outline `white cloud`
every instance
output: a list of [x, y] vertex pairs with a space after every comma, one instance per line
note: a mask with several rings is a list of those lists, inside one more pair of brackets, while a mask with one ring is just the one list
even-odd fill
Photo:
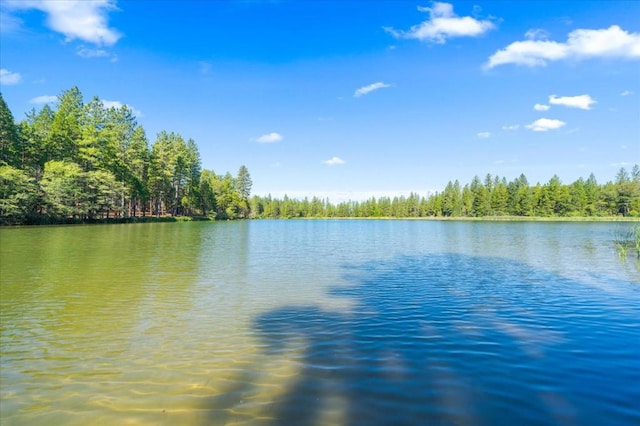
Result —
[[634, 92], [629, 90], [625, 90], [619, 94], [621, 95], [619, 96], [629, 96], [634, 94]]
[[283, 140], [283, 136], [279, 133], [275, 132], [270, 132], [272, 133], [265, 134], [253, 139], [253, 141], [260, 143], [274, 143]]
[[542, 118], [533, 122], [525, 127], [531, 130], [539, 132], [545, 132], [549, 130], [554, 130], [562, 127], [567, 124], [561, 120], [553, 119]]
[[340, 158], [336, 156], [335, 156], [330, 159], [325, 161], [323, 161], [323, 164], [330, 166], [341, 165], [345, 164], [345, 161]]
[[391, 85], [383, 82], [377, 82], [360, 88], [355, 91], [353, 96], [356, 97], [360, 97], [369, 93], [373, 91], [385, 88], [391, 87]]
[[510, 131], [514, 131], [519, 129], [520, 125], [518, 124], [514, 124], [516, 125], [508, 125], [502, 126], [502, 130]]
[[566, 59], [584, 59], [601, 57], [635, 59], [640, 58], [640, 33], [630, 33], [622, 29], [617, 24], [605, 29], [594, 30], [588, 29], [579, 29], [569, 32], [567, 42], [560, 42], [544, 40], [533, 40], [517, 41], [498, 51], [492, 55], [484, 66], [488, 69], [510, 63], [532, 67], [537, 66], [546, 66], [548, 62]]
[[469, 16], [459, 17], [454, 13], [452, 5], [448, 3], [434, 2], [432, 7], [418, 7], [419, 12], [429, 12], [429, 19], [417, 25], [412, 26], [408, 31], [399, 31], [389, 27], [383, 28], [388, 32], [397, 38], [415, 39], [432, 42], [440, 44], [444, 44], [448, 38], [459, 37], [474, 37], [479, 36], [496, 27], [490, 20], [479, 20]]
[[489, 138], [491, 135], [491, 133], [489, 132], [478, 132], [477, 135], [478, 138], [485, 139]]
[[88, 48], [85, 46], [79, 46], [76, 50], [77, 55], [83, 58], [110, 58], [111, 62], [116, 62], [118, 58], [117, 59], [117, 55], [111, 53], [104, 49], [98, 49]]
[[525, 38], [529, 40], [545, 40], [549, 38], [549, 34], [546, 30], [542, 29], [539, 29], [535, 28], [537, 29], [532, 29], [528, 30], [525, 34]]
[[534, 110], [539, 111], [546, 111], [550, 109], [550, 107], [549, 105], [541, 104], [536, 103], [533, 108]]
[[43, 104], [55, 102], [58, 100], [58, 97], [54, 95], [43, 95], [31, 99], [29, 102], [33, 104]]
[[108, 26], [108, 13], [113, 10], [117, 10], [114, 0], [59, 0], [55, 1], [37, 0], [7, 0], [6, 6], [13, 9], [37, 9], [47, 14], [47, 26], [54, 31], [64, 34], [68, 42], [76, 39], [102, 46], [112, 46], [120, 39], [121, 35], [118, 31]]
[[12, 72], [7, 69], [2, 68], [1, 70], [0, 68], [0, 85], [15, 85], [19, 83], [20, 82], [22, 78], [20, 74], [16, 72]]
[[130, 109], [133, 114], [138, 118], [143, 117], [143, 115], [141, 111], [128, 104], [125, 104], [119, 101], [111, 101], [109, 100], [101, 99], [101, 101], [106, 109], [112, 108], [119, 109], [125, 106]]
[[588, 95], [587, 94], [583, 95], [568, 97], [558, 97], [554, 95], [549, 96], [549, 103], [556, 105], [561, 105], [572, 108], [577, 108], [585, 110], [590, 110], [593, 103], [598, 103]]

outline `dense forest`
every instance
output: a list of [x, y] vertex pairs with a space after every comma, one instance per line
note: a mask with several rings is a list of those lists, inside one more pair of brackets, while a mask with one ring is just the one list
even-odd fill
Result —
[[558, 176], [553, 176], [547, 183], [531, 186], [524, 174], [509, 182], [503, 177], [487, 175], [483, 180], [476, 176], [470, 183], [463, 186], [457, 181], [448, 183], [445, 190], [425, 197], [412, 192], [409, 196], [372, 198], [361, 202], [350, 201], [334, 204], [318, 198], [299, 200], [286, 197], [279, 199], [268, 197], [253, 197], [250, 201], [251, 214], [257, 217], [277, 218], [314, 217], [392, 217], [401, 218], [424, 217], [477, 217], [500, 216], [545, 217], [610, 217], [615, 216], [640, 217], [640, 167], [636, 164], [630, 172], [621, 167], [614, 181], [600, 186], [592, 173], [587, 180], [581, 178], [568, 185], [563, 184]]
[[45, 104], [39, 111], [33, 110], [21, 121], [17, 123], [0, 93], [0, 224], [77, 222], [120, 218], [180, 216], [203, 216], [220, 219], [321, 217], [448, 217], [523, 216], [527, 217], [640, 216], [640, 167], [636, 164], [631, 171], [621, 168], [613, 182], [599, 184], [592, 173], [586, 180], [581, 178], [570, 184], [565, 184], [555, 175], [547, 183], [531, 185], [524, 174], [513, 180], [489, 175], [482, 179], [476, 176], [470, 183], [449, 182], [443, 191], [426, 196], [415, 194], [333, 204], [323, 198], [299, 199], [250, 196], [252, 182], [248, 169], [242, 165], [235, 176], [228, 173], [221, 175], [203, 168], [196, 143], [176, 133], [161, 131], [151, 145], [129, 106], [107, 108], [96, 96], [86, 104], [79, 89], [75, 87], [61, 93], [55, 110]]
[[55, 111], [45, 104], [39, 111], [33, 110], [21, 122], [16, 123], [10, 110], [0, 94], [0, 224], [51, 223], [145, 216], [165, 216], [200, 215], [226, 219], [249, 218], [249, 197], [252, 183], [250, 175], [245, 165], [240, 167], [235, 177], [230, 174], [219, 175], [211, 170], [202, 169], [197, 145], [192, 139], [186, 140], [179, 134], [161, 131], [151, 147], [143, 128], [137, 122], [132, 110], [127, 106], [106, 108], [97, 96], [85, 104], [79, 88], [75, 87], [60, 94]]

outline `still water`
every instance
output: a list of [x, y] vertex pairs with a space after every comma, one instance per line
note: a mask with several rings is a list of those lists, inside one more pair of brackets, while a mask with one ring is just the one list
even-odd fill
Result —
[[349, 220], [263, 221], [20, 228], [0, 230], [0, 424], [5, 425], [191, 425], [274, 424], [319, 425], [434, 424], [489, 425], [501, 424], [640, 425], [640, 267], [633, 254], [623, 263], [611, 246], [615, 231], [631, 225], [599, 223], [513, 223]]

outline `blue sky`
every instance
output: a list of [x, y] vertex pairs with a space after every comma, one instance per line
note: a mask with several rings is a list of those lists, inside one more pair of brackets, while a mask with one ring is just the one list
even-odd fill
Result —
[[32, 108], [39, 108], [76, 84], [88, 100], [97, 95], [108, 105], [126, 104], [135, 110], [152, 143], [160, 130], [175, 131], [197, 142], [204, 166], [219, 173], [236, 172], [242, 163], [250, 169], [256, 195], [329, 196], [335, 200], [442, 190], [449, 179], [468, 183], [474, 175], [496, 174], [512, 179], [524, 172], [531, 183], [547, 181], [554, 173], [567, 183], [593, 172], [601, 183], [613, 179], [618, 169], [640, 161], [640, 2], [597, 1], [439, 2], [379, 1], [80, 1], [2, 0], [0, 11], [0, 59], [2, 94], [18, 121]]

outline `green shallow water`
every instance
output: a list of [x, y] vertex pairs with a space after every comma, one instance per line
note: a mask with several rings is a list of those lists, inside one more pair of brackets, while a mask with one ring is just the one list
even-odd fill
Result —
[[[521, 424], [576, 423], [602, 418], [630, 424], [640, 419], [640, 411], [632, 403], [640, 394], [631, 384], [640, 382], [640, 303], [640, 272], [633, 256], [622, 263], [612, 249], [612, 234], [621, 225], [604, 223], [499, 223], [388, 221], [250, 221], [218, 223], [181, 223], [0, 229], [0, 303], [1, 311], [0, 418], [3, 424], [372, 424], [434, 422], [465, 424], [492, 424], [504, 417]], [[595, 386], [604, 395], [588, 391]]]

